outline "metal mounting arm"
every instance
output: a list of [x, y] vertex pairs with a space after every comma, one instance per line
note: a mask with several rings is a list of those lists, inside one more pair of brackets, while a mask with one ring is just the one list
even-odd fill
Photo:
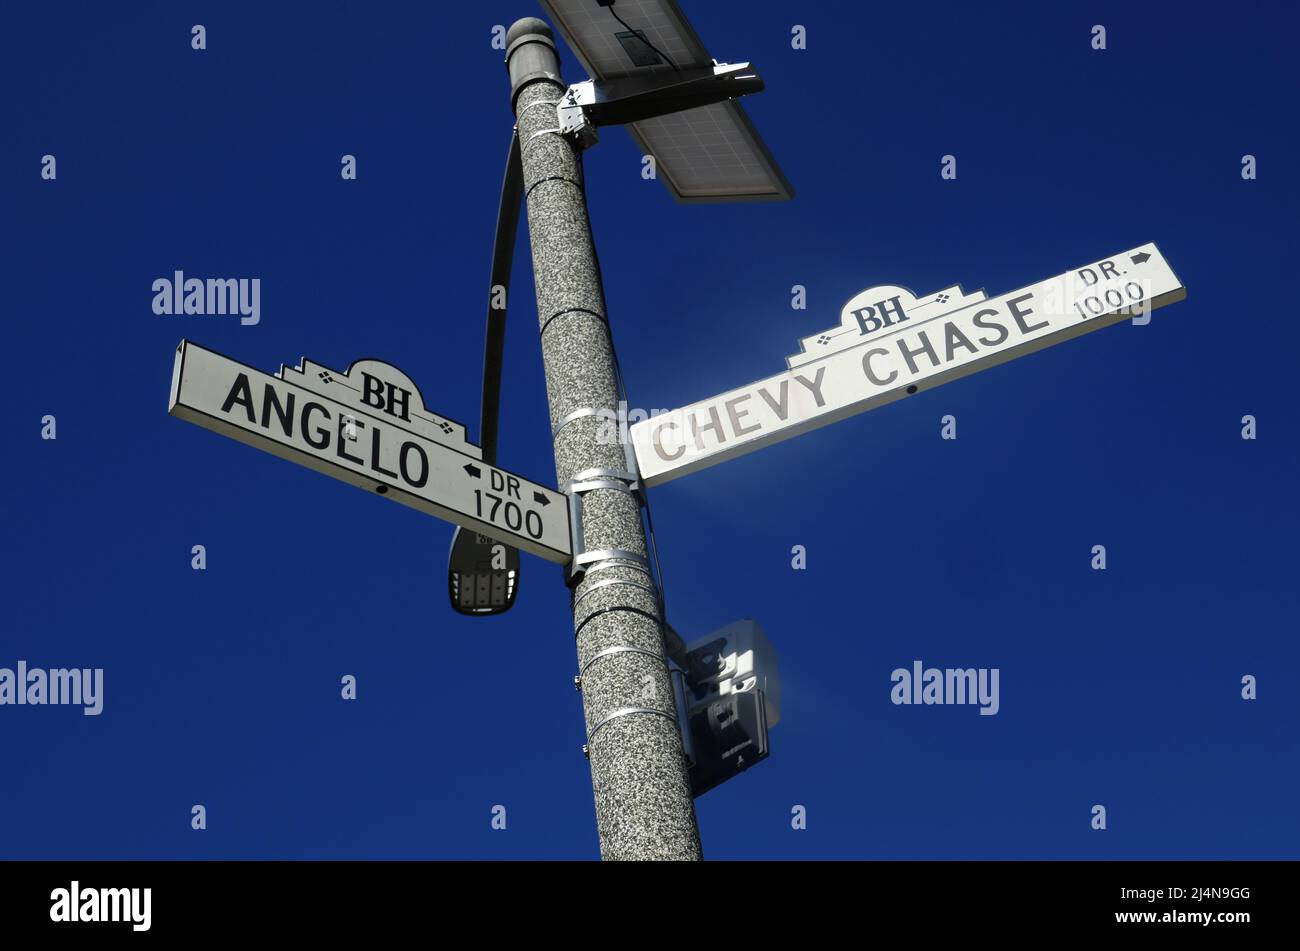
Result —
[[720, 64], [715, 62], [712, 67], [689, 68], [669, 73], [643, 74], [607, 81], [588, 80], [569, 86], [557, 108], [560, 129], [563, 133], [576, 135], [583, 146], [593, 144], [596, 139], [595, 127], [630, 123], [720, 102], [764, 90], [764, 82], [748, 63]]

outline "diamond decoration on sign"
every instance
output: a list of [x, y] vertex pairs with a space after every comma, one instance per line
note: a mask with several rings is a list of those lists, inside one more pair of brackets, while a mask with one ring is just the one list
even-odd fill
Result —
[[937, 295], [936, 302], [942, 304], [946, 303], [950, 300], [950, 296], [946, 294], [942, 293]]
[[823, 345], [828, 345], [831, 341], [831, 336], [823, 334], [817, 338], [817, 343]]
[[333, 378], [328, 372], [322, 371], [318, 375], [321, 380], [326, 383], [330, 383], [335, 382]]
[[438, 425], [442, 430], [445, 434], [449, 435], [453, 432], [453, 428], [450, 424], [445, 421], [440, 421]]

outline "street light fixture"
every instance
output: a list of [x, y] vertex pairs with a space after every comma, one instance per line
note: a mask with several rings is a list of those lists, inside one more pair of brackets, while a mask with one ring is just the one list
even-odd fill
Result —
[[[518, 136], [512, 132], [500, 196], [488, 290], [480, 426], [480, 445], [483, 461], [491, 465], [496, 465], [499, 425], [500, 397], [508, 296], [522, 196], [522, 170]], [[512, 608], [517, 594], [520, 566], [519, 550], [499, 543], [489, 544], [506, 549], [505, 560], [508, 570], [492, 569], [493, 562], [501, 563], [501, 556], [486, 557], [480, 535], [457, 527], [449, 554], [449, 596], [452, 608], [459, 613], [476, 616], [501, 614]]]
[[449, 595], [452, 606], [458, 613], [477, 616], [501, 614], [513, 607], [517, 594], [520, 565], [520, 555], [518, 549], [459, 526], [455, 529], [449, 556]]

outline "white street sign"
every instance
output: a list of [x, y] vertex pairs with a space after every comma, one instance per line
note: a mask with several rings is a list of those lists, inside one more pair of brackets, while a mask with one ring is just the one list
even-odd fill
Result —
[[275, 378], [185, 340], [175, 355], [169, 413], [235, 439], [557, 563], [566, 564], [572, 559], [567, 496], [482, 462], [481, 450], [467, 441], [464, 426], [427, 410], [418, 388], [399, 369], [375, 360], [356, 361], [344, 373], [304, 360], [297, 368], [283, 367]]
[[630, 431], [644, 483], [653, 486], [941, 384], [1183, 299], [1187, 293], [1153, 242], [990, 300], [981, 291], [965, 295], [957, 286], [920, 298], [900, 286], [874, 287], [856, 296], [844, 306], [839, 326], [801, 342], [804, 351], [787, 359], [788, 372], [631, 425]]

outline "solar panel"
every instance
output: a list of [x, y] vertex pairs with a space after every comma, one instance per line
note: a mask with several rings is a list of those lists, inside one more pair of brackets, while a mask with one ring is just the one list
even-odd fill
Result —
[[[628, 124], [628, 129], [643, 154], [654, 156], [657, 175], [680, 202], [788, 200], [794, 192], [739, 103], [735, 99]], [[674, 0], [616, 0], [612, 7], [601, 6], [596, 0], [540, 0], [555, 26], [592, 78], [602, 82], [636, 76], [671, 73], [676, 68], [712, 68], [714, 61]], [[638, 65], [637, 60], [652, 60], [654, 65]]]
[[680, 201], [789, 200], [794, 191], [776, 164], [739, 103], [732, 100], [633, 123], [628, 128], [643, 153], [655, 156], [657, 172]]
[[[603, 7], [595, 0], [541, 0], [542, 5], [563, 37], [593, 78], [603, 80], [615, 79], [650, 70], [672, 71], [672, 65], [682, 68], [693, 66], [703, 67], [712, 65], [712, 59], [674, 0], [617, 0], [612, 7]], [[615, 35], [629, 29], [643, 33], [646, 39], [672, 62], [649, 67], [636, 67]]]

